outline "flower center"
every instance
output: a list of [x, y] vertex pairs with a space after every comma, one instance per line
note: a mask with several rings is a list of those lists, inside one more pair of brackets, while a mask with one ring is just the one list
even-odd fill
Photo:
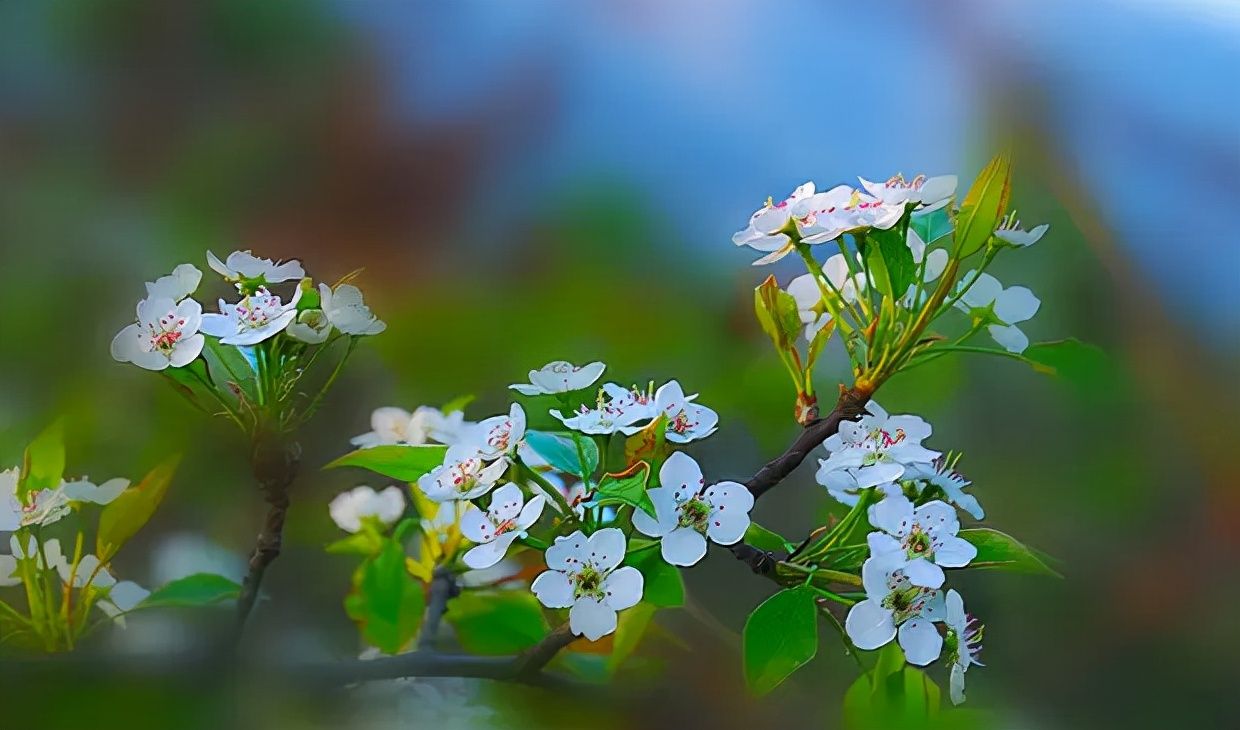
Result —
[[494, 524], [494, 535], [498, 536], [514, 530], [517, 527], [515, 519], [508, 519], [495, 523]]
[[182, 336], [181, 330], [186, 323], [185, 319], [177, 317], [174, 311], [159, 319], [157, 324], [153, 323], [148, 325], [151, 349], [162, 353], [166, 355], [170, 353]]
[[885, 183], [886, 188], [893, 188], [919, 190], [926, 181], [926, 176], [923, 174], [916, 175], [911, 181], [906, 182], [901, 172], [896, 174]]
[[679, 434], [685, 434], [697, 425], [697, 421], [690, 421], [689, 417], [686, 411], [682, 410], [669, 422], [668, 427], [675, 432]]
[[904, 546], [908, 556], [911, 559], [919, 557], [933, 557], [932, 542], [929, 535], [923, 530], [919, 524], [914, 524], [911, 529], [909, 536], [905, 539]]
[[711, 506], [696, 496], [680, 504], [679, 508], [678, 527], [689, 527], [701, 533], [705, 533], [711, 513]]
[[453, 486], [461, 493], [467, 492], [474, 487], [477, 482], [478, 473], [480, 470], [481, 463], [478, 459], [471, 458], [457, 463], [451, 470], [451, 477]]
[[235, 317], [242, 326], [254, 329], [264, 327], [281, 313], [281, 300], [279, 296], [273, 295], [264, 287], [259, 287], [254, 294], [245, 297], [235, 306]]
[[579, 572], [572, 576], [575, 598], [590, 597], [600, 600], [604, 597], [602, 587], [603, 576], [596, 568], [586, 563]]
[[933, 592], [931, 589], [915, 586], [905, 577], [902, 571], [898, 571], [888, 578], [889, 593], [881, 602], [882, 606], [892, 611], [895, 624], [899, 625], [921, 614], [930, 596]]

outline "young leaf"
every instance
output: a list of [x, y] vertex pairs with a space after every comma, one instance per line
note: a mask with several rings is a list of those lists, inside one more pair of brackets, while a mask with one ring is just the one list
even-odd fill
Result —
[[654, 518], [655, 511], [646, 488], [651, 469], [645, 462], [638, 462], [624, 472], [616, 474], [604, 474], [590, 503], [599, 505], [616, 504], [625, 504], [641, 509]]
[[164, 497], [181, 457], [176, 455], [154, 468], [137, 484], [122, 491], [118, 497], [104, 507], [100, 514], [96, 542], [96, 554], [102, 562], [107, 563], [124, 544], [129, 539], [149, 520]]
[[776, 552], [788, 550], [788, 543], [783, 537], [755, 522], [751, 522], [744, 535], [743, 541], [763, 551]]
[[667, 418], [666, 414], [661, 414], [645, 427], [625, 440], [624, 449], [626, 465], [631, 466], [643, 461], [649, 464], [654, 471], [666, 456], [666, 432]]
[[[561, 434], [536, 431], [526, 431], [526, 442], [537, 454], [543, 458], [556, 470], [568, 474], [580, 475], [587, 480], [598, 467], [599, 455], [597, 447], [593, 440], [576, 434]], [[578, 454], [578, 443], [586, 464], [582, 464]]]
[[637, 568], [644, 578], [643, 601], [653, 606], [665, 608], [684, 606], [685, 590], [680, 570], [664, 561], [659, 549], [653, 548], [633, 552], [626, 555], [624, 564]]
[[783, 590], [770, 597], [753, 611], [746, 622], [743, 632], [743, 649], [746, 680], [751, 690], [758, 695], [763, 695], [774, 689], [796, 670], [814, 657], [818, 649], [817, 612], [813, 591], [803, 585]]
[[619, 613], [616, 630], [613, 640], [613, 648], [606, 661], [606, 668], [609, 675], [613, 675], [637, 648], [648, 629], [657, 610], [655, 605], [643, 601], [635, 606]]
[[437, 445], [383, 445], [359, 450], [344, 455], [326, 465], [324, 469], [344, 467], [356, 467], [366, 469], [404, 482], [413, 482], [441, 464], [447, 451], [447, 446]]
[[169, 582], [154, 591], [137, 606], [141, 608], [175, 606], [184, 607], [203, 606], [235, 599], [239, 594], [241, 586], [229, 579], [219, 575], [208, 573], [197, 573]]
[[865, 257], [869, 268], [870, 279], [879, 292], [893, 299], [902, 297], [915, 280], [916, 268], [911, 250], [902, 235], [899, 226], [886, 230], [871, 230], [866, 237]]
[[377, 555], [365, 561], [355, 574], [353, 590], [345, 599], [346, 612], [359, 626], [365, 640], [385, 653], [396, 653], [410, 642], [417, 632], [426, 605], [422, 585], [409, 574], [405, 567], [405, 555], [400, 543], [389, 540]]
[[1084, 343], [1074, 338], [1056, 341], [1037, 343], [1030, 346], [1022, 354], [1038, 372], [1064, 377], [1081, 386], [1105, 385], [1105, 381], [1111, 376], [1111, 367], [1104, 352], [1098, 347]]
[[779, 350], [787, 350], [793, 347], [798, 333], [801, 327], [796, 300], [792, 295], [780, 288], [774, 276], [770, 275], [755, 290], [755, 313], [761, 327]]
[[978, 552], [974, 560], [969, 564], [968, 568], [991, 568], [1021, 573], [1047, 575], [1057, 577], [1063, 576], [1049, 566], [1041, 556], [1009, 535], [991, 528], [971, 528], [961, 530], [958, 536], [975, 545]]
[[212, 382], [224, 386], [229, 383], [233, 384], [252, 402], [256, 402], [256, 374], [250, 362], [238, 347], [221, 344], [216, 338], [208, 338], [202, 353], [208, 367]]
[[448, 415], [459, 411], [463, 413], [465, 407], [475, 400], [475, 395], [471, 394], [467, 394], [456, 397], [444, 404], [440, 409], [444, 415]]
[[925, 244], [929, 245], [952, 232], [952, 223], [946, 206], [929, 213], [917, 214], [913, 215], [910, 220], [910, 226], [918, 235]]
[[498, 655], [516, 653], [537, 644], [550, 630], [537, 598], [527, 591], [491, 590], [480, 591], [468, 590], [449, 602], [445, 618], [455, 629], [457, 639], [466, 651], [477, 654]]
[[16, 494], [18, 500], [24, 500], [26, 495], [33, 492], [56, 487], [62, 479], [65, 465], [65, 453], [63, 427], [63, 421], [58, 419], [38, 435], [26, 448]]
[[1011, 158], [1005, 153], [993, 158], [979, 174], [963, 200], [956, 222], [954, 245], [955, 258], [963, 259], [980, 250], [986, 243], [1001, 220], [1009, 201], [1011, 180]]

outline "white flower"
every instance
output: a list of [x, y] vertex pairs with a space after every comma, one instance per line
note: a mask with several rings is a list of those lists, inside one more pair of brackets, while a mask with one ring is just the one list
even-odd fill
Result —
[[741, 539], [750, 525], [749, 513], [755, 500], [745, 485], [728, 481], [706, 486], [699, 466], [690, 456], [676, 451], [664, 462], [659, 472], [660, 487], [650, 490], [648, 494], [654, 505], [657, 519], [640, 510], [634, 510], [633, 526], [645, 535], [661, 538], [661, 554], [670, 565], [689, 566], [696, 564], [706, 554], [708, 537], [719, 545], [733, 545]]
[[[811, 274], [804, 274], [793, 279], [789, 284], [787, 290], [796, 300], [800, 319], [806, 326], [805, 336], [807, 340], [812, 340], [815, 334], [832, 319], [822, 302], [822, 290], [815, 276]], [[866, 279], [862, 272], [851, 276], [845, 256], [841, 253], [829, 257], [822, 267], [825, 277], [847, 303], [855, 302], [859, 292], [864, 292]]]
[[516, 484], [508, 483], [493, 491], [491, 503], [485, 513], [473, 505], [461, 517], [460, 525], [462, 534], [476, 545], [462, 557], [466, 565], [474, 569], [488, 568], [502, 560], [513, 541], [525, 535], [525, 531], [539, 519], [545, 504], [545, 498], [542, 494], [533, 496], [526, 504], [522, 491]]
[[946, 642], [950, 657], [950, 696], [953, 704], [962, 704], [965, 699], [965, 673], [971, 665], [984, 666], [976, 657], [980, 653], [984, 628], [978, 620], [965, 612], [962, 596], [953, 589], [948, 591], [946, 596], [944, 622], [948, 629]]
[[893, 482], [888, 482], [876, 484], [862, 484], [858, 479], [858, 469], [841, 469], [825, 470], [820, 468], [816, 476], [819, 483], [826, 487], [830, 495], [842, 504], [850, 507], [856, 504], [859, 499], [861, 491], [872, 486], [880, 493], [884, 495], [901, 494], [899, 485]]
[[901, 569], [872, 556], [862, 565], [862, 579], [867, 598], [850, 608], [845, 624], [847, 634], [857, 648], [864, 650], [876, 649], [888, 643], [898, 635], [900, 646], [908, 662], [922, 667], [939, 657], [943, 640], [932, 622], [941, 619], [943, 612], [943, 599], [940, 591], [913, 585]]
[[601, 376], [606, 366], [601, 362], [595, 362], [579, 367], [565, 361], [553, 361], [539, 369], [529, 371], [529, 384], [512, 384], [510, 388], [528, 396], [565, 393], [584, 389], [594, 384]]
[[766, 204], [753, 213], [746, 228], [734, 234], [732, 239], [735, 245], [753, 247], [755, 250], [771, 254], [754, 262], [755, 266], [777, 260], [791, 251], [788, 235], [779, 232], [787, 225], [791, 217], [793, 205], [815, 193], [815, 186], [813, 182], [808, 182], [796, 188], [784, 201], [775, 204], [769, 197]]
[[977, 556], [977, 547], [957, 536], [959, 525], [954, 508], [944, 502], [935, 500], [914, 508], [912, 502], [902, 495], [890, 495], [868, 509], [869, 522], [881, 531], [868, 533], [867, 540], [872, 556], [890, 564], [900, 566], [912, 584], [933, 589], [939, 588], [945, 579], [942, 567], [955, 568], [964, 567]]
[[945, 206], [954, 194], [957, 186], [957, 177], [953, 175], [936, 176], [928, 178], [924, 175], [919, 175], [906, 182], [902, 174], [897, 174], [883, 183], [872, 182], [863, 178], [859, 179], [866, 191], [887, 204], [899, 205], [912, 204], [918, 206], [919, 213], [932, 211]]
[[487, 493], [496, 483], [507, 469], [508, 463], [504, 458], [489, 464], [476, 449], [465, 443], [449, 447], [443, 464], [419, 478], [418, 485], [429, 499], [438, 502], [473, 499]]
[[335, 496], [329, 506], [329, 514], [339, 528], [351, 533], [357, 533], [361, 528], [363, 519], [370, 518], [376, 519], [385, 526], [391, 524], [400, 518], [405, 508], [405, 500], [400, 487], [390, 486], [378, 493], [369, 486], [359, 486]]
[[463, 413], [458, 410], [446, 415], [438, 409], [427, 406], [420, 406], [412, 414], [399, 407], [382, 407], [375, 410], [371, 417], [372, 431], [353, 438], [351, 443], [362, 448], [369, 448], [374, 446], [403, 444], [412, 445], [423, 445], [432, 440], [451, 445], [459, 439], [461, 431], [465, 425]]
[[0, 532], [17, 530], [22, 527], [50, 525], [70, 513], [70, 499], [59, 486], [51, 489], [38, 490], [27, 494], [25, 504], [17, 498], [17, 488], [20, 476], [19, 469], [13, 468], [0, 473], [0, 505]]
[[54, 538], [38, 543], [33, 535], [27, 535], [24, 543], [15, 535], [11, 535], [9, 543], [11, 555], [0, 555], [0, 586], [13, 586], [22, 584], [22, 580], [17, 573], [18, 560], [33, 558], [38, 569], [47, 569], [64, 570], [67, 576], [68, 563], [61, 550], [59, 540]]
[[[1001, 283], [990, 274], [980, 273], [955, 304], [957, 308], [976, 318], [996, 320], [987, 326], [987, 330], [996, 342], [1010, 352], [1021, 353], [1026, 349], [1029, 343], [1027, 336], [1015, 325], [1030, 319], [1036, 314], [1040, 306], [1040, 301], [1027, 287], [1015, 286], [1004, 289]], [[967, 274], [962, 281], [961, 287], [972, 277]]]
[[488, 418], [476, 424], [469, 429], [464, 441], [474, 447], [485, 460], [497, 459], [513, 452], [524, 438], [526, 427], [526, 415], [520, 404], [513, 403], [510, 408], [509, 414]]
[[332, 329], [332, 325], [326, 314], [320, 309], [307, 309], [297, 313], [295, 320], [289, 324], [286, 330], [287, 334], [294, 339], [307, 344], [320, 344], [326, 341], [330, 335]]
[[613, 383], [607, 383], [600, 388], [594, 410], [583, 405], [571, 416], [564, 416], [559, 410], [553, 409], [549, 413], [569, 428], [588, 434], [605, 435], [614, 433], [643, 420], [649, 420], [656, 413], [654, 397], [650, 394], [634, 390], [629, 390]]
[[995, 231], [995, 237], [1015, 247], [1027, 247], [1039, 241], [1049, 229], [1048, 224], [1041, 224], [1028, 231], [1021, 229], [1021, 222], [1017, 220], [1014, 212], [1007, 217]]
[[174, 268], [171, 274], [161, 277], [155, 281], [146, 283], [147, 299], [167, 298], [178, 302], [194, 293], [201, 281], [202, 273], [199, 269], [191, 264], [185, 263]]
[[251, 282], [259, 285], [276, 283], [304, 278], [305, 273], [299, 261], [293, 260], [277, 264], [270, 259], [256, 257], [249, 250], [232, 252], [225, 261], [221, 261], [209, 250], [207, 256], [210, 267], [231, 283]]
[[132, 363], [146, 369], [157, 371], [167, 368], [185, 366], [198, 357], [206, 341], [199, 331], [204, 319], [200, 304], [192, 299], [185, 299], [179, 303], [168, 297], [146, 298], [139, 302], [136, 309], [136, 322], [128, 326], [116, 335], [111, 344], [111, 356], [118, 361]]
[[[712, 409], [693, 403], [696, 394], [686, 397], [678, 381], [672, 380], [659, 387], [654, 396], [655, 409], [651, 418], [660, 414], [667, 416], [666, 441], [677, 443], [686, 443], [709, 436], [717, 429], [718, 415]], [[643, 426], [632, 425], [623, 427], [621, 431], [627, 435], [635, 434], [641, 430]]]
[[984, 519], [985, 513], [978, 500], [972, 495], [963, 491], [971, 483], [963, 475], [946, 466], [942, 457], [931, 463], [914, 464], [907, 468], [902, 478], [913, 482], [918, 489], [918, 494], [924, 494], [927, 489], [938, 488], [947, 500], [978, 520]]
[[60, 488], [70, 501], [87, 502], [101, 505], [105, 505], [116, 499], [129, 485], [129, 480], [121, 478], [114, 478], [96, 486], [86, 479], [63, 483]]
[[[907, 466], [914, 463], [932, 461], [941, 454], [923, 447], [920, 442], [931, 435], [931, 426], [918, 416], [906, 415], [891, 416], [873, 400], [865, 406], [868, 413], [856, 421], [842, 421], [839, 431], [823, 442], [829, 453], [829, 459], [821, 460], [817, 476], [819, 483], [830, 487], [826, 478], [831, 472], [843, 469], [851, 470], [856, 483], [856, 488], [864, 488], [893, 482], [902, 476]], [[840, 488], [839, 482], [835, 482], [836, 488]]]
[[386, 324], [376, 318], [365, 304], [360, 289], [350, 284], [341, 284], [333, 291], [326, 283], [320, 283], [319, 288], [321, 303], [321, 308], [332, 325], [342, 332], [349, 335], [376, 335], [386, 330]]
[[552, 608], [570, 608], [569, 622], [572, 632], [594, 641], [614, 631], [617, 625], [617, 612], [636, 605], [642, 598], [644, 580], [640, 571], [630, 566], [618, 567], [625, 556], [626, 544], [624, 533], [616, 528], [604, 528], [587, 537], [579, 530], [566, 537], [558, 537], [545, 553], [548, 570], [538, 575], [531, 585], [531, 589], [543, 605]]
[[843, 234], [871, 228], [884, 230], [892, 227], [903, 215], [905, 210], [903, 204], [891, 204], [847, 186], [838, 186], [828, 191], [811, 196], [795, 203], [793, 213], [800, 223], [803, 234], [802, 242], [809, 244], [817, 244], [833, 241]]
[[296, 306], [302, 294], [300, 286], [290, 301], [284, 304], [279, 296], [271, 293], [264, 287], [259, 287], [254, 293], [246, 296], [236, 304], [226, 303], [223, 299], [219, 300], [220, 313], [202, 314], [202, 332], [220, 339], [220, 343], [241, 346], [255, 345], [278, 334], [290, 325], [297, 316]]

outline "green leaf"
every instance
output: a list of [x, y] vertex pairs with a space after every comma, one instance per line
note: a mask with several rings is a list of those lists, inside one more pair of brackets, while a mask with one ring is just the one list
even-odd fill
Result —
[[251, 403], [256, 402], [257, 398], [256, 374], [250, 362], [238, 347], [221, 344], [216, 338], [207, 338], [207, 344], [204, 348], [202, 355], [208, 367], [211, 380], [235, 397], [236, 393], [226, 384], [234, 384]]
[[1057, 341], [1038, 343], [1029, 346], [1023, 354], [1036, 371], [1062, 377], [1084, 387], [1105, 386], [1111, 378], [1112, 368], [1105, 353], [1098, 347], [1084, 343], [1074, 338]]
[[960, 530], [959, 536], [977, 547], [978, 554], [967, 567], [1000, 569], [1012, 572], [1063, 577], [1049, 565], [1037, 552], [1004, 533], [990, 528], [971, 528]]
[[203, 606], [235, 599], [239, 594], [241, 586], [228, 578], [210, 573], [197, 573], [167, 583], [150, 594], [137, 607], [142, 608], [174, 606], [183, 607]]
[[952, 223], [946, 206], [929, 213], [915, 214], [910, 218], [910, 226], [927, 246], [952, 233]]
[[400, 544], [389, 539], [379, 553], [362, 564], [355, 573], [353, 590], [345, 599], [346, 612], [360, 627], [364, 640], [387, 654], [396, 653], [406, 646], [416, 634], [425, 608], [425, 597], [422, 585], [409, 574], [405, 566], [405, 554]]
[[441, 408], [442, 413], [446, 415], [456, 412], [464, 412], [465, 407], [474, 401], [476, 396], [472, 394], [467, 394], [456, 397], [444, 404]]
[[865, 545], [845, 545], [833, 547], [827, 550], [820, 561], [821, 566], [828, 569], [846, 572], [854, 572], [858, 570], [869, 555], [869, 548]]
[[96, 542], [96, 554], [101, 562], [107, 563], [116, 553], [152, 516], [164, 497], [180, 460], [180, 455], [176, 455], [154, 468], [137, 484], [127, 488], [114, 500], [103, 508], [100, 514]]
[[370, 556], [378, 552], [383, 546], [383, 537], [374, 530], [365, 529], [329, 544], [324, 549], [331, 554], [341, 554]]
[[405, 482], [413, 482], [443, 463], [448, 446], [439, 445], [383, 445], [351, 452], [340, 457], [322, 468], [327, 469], [345, 467], [356, 467], [366, 469]]
[[874, 728], [900, 728], [923, 727], [940, 712], [941, 693], [937, 685], [922, 671], [905, 663], [905, 659], [896, 642], [892, 641], [880, 651], [873, 671], [858, 678], [845, 694], [843, 706], [845, 728], [857, 730], [870, 730]]
[[62, 479], [65, 466], [65, 454], [63, 420], [58, 419], [38, 435], [26, 448], [16, 492], [17, 499], [24, 501], [27, 494], [58, 486]]
[[886, 230], [872, 229], [866, 237], [865, 255], [869, 270], [870, 280], [878, 291], [894, 300], [902, 297], [915, 280], [916, 268], [911, 250], [903, 237], [899, 226]]
[[466, 651], [476, 654], [499, 655], [516, 653], [537, 644], [550, 630], [537, 598], [529, 591], [507, 590], [468, 590], [449, 602], [445, 618], [454, 628], [459, 642]]
[[[525, 438], [527, 444], [556, 470], [564, 473], [579, 475], [588, 480], [597, 468], [599, 461], [599, 454], [597, 446], [592, 439], [586, 438], [574, 433], [564, 434], [535, 431], [527, 431]], [[578, 454], [578, 443], [586, 461], [583, 465]]]
[[296, 306], [297, 312], [302, 312], [321, 308], [321, 296], [319, 290], [314, 284], [312, 279], [308, 277], [303, 277], [298, 284], [298, 288], [301, 294]]
[[777, 349], [786, 351], [794, 347], [797, 335], [801, 328], [797, 304], [794, 297], [780, 287], [772, 274], [755, 289], [755, 313], [762, 329], [771, 339]]
[[636, 551], [626, 555], [624, 564], [637, 568], [644, 578], [643, 601], [655, 606], [664, 608], [679, 607], [684, 605], [685, 591], [681, 571], [663, 560], [660, 550], [657, 546], [649, 549]]
[[606, 661], [606, 668], [609, 675], [614, 675], [621, 666], [636, 650], [651, 624], [654, 615], [657, 611], [657, 606], [644, 601], [629, 609], [619, 612], [612, 650]]
[[656, 517], [654, 507], [646, 488], [651, 468], [644, 462], [638, 462], [626, 471], [618, 474], [604, 474], [591, 500], [591, 505], [625, 504], [641, 509], [652, 517]]
[[797, 669], [815, 657], [818, 648], [817, 611], [813, 591], [803, 585], [776, 593], [756, 608], [747, 619], [743, 633], [743, 649], [746, 680], [751, 690], [758, 695], [767, 694], [781, 683]]
[[1005, 153], [995, 156], [980, 173], [966, 195], [957, 216], [954, 243], [955, 258], [963, 259], [980, 250], [987, 242], [1002, 218], [1009, 200], [1011, 183], [1011, 156]]
[[752, 521], [744, 534], [743, 542], [761, 550], [772, 552], [789, 551], [789, 546], [786, 540], [778, 534]]

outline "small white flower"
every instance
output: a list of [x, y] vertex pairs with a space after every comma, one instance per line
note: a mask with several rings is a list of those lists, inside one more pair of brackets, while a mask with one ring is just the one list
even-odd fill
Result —
[[526, 429], [526, 415], [520, 404], [513, 403], [508, 414], [489, 418], [479, 422], [469, 429], [464, 441], [476, 449], [482, 458], [489, 461], [513, 453], [524, 438]]
[[946, 642], [950, 657], [950, 696], [953, 704], [959, 705], [965, 701], [965, 673], [971, 665], [985, 666], [976, 658], [982, 648], [981, 644], [984, 628], [978, 620], [965, 612], [963, 600], [959, 593], [953, 589], [948, 591], [946, 596], [944, 622], [948, 629]]
[[866, 191], [886, 204], [899, 205], [911, 204], [917, 206], [918, 212], [929, 212], [945, 206], [954, 194], [957, 186], [957, 176], [951, 175], [929, 177], [918, 175], [907, 182], [901, 174], [897, 174], [883, 183], [872, 182], [863, 178], [859, 179]]
[[[1015, 286], [1004, 289], [1001, 283], [994, 277], [982, 272], [954, 305], [958, 308], [973, 317], [993, 322], [986, 327], [992, 338], [1009, 352], [1021, 353], [1028, 347], [1029, 341], [1026, 335], [1015, 325], [1030, 319], [1035, 315], [1040, 307], [1040, 301], [1027, 287]], [[972, 275], [965, 275], [960, 286], [971, 279]]]
[[35, 491], [27, 494], [24, 504], [17, 496], [17, 488], [20, 477], [20, 470], [16, 467], [0, 473], [0, 532], [17, 530], [22, 527], [50, 525], [67, 515], [71, 508], [69, 498], [60, 486], [54, 488]]
[[294, 339], [307, 344], [320, 344], [326, 341], [331, 334], [332, 324], [324, 312], [320, 309], [309, 309], [298, 312], [294, 321], [287, 326], [286, 333]]
[[[718, 414], [709, 408], [692, 402], [697, 395], [686, 396], [677, 380], [672, 380], [659, 387], [654, 396], [655, 408], [652, 417], [662, 414], [667, 417], [665, 440], [676, 443], [686, 443], [709, 436], [716, 430], [718, 422]], [[643, 426], [632, 425], [623, 427], [621, 431], [627, 435], [632, 435], [642, 430]]]
[[943, 597], [940, 591], [913, 585], [901, 569], [871, 556], [862, 566], [862, 579], [867, 598], [850, 608], [845, 624], [847, 634], [857, 648], [864, 650], [878, 649], [898, 636], [900, 646], [908, 662], [920, 666], [928, 664], [940, 656], [943, 640], [933, 623], [943, 616]]
[[33, 558], [38, 569], [54, 569], [62, 572], [67, 576], [68, 563], [61, 550], [59, 540], [55, 538], [43, 541], [40, 547], [34, 536], [28, 534], [24, 543], [15, 535], [9, 536], [10, 555], [0, 555], [0, 586], [13, 586], [23, 583], [17, 572], [18, 560]]
[[202, 272], [196, 267], [186, 262], [174, 268], [171, 274], [161, 277], [155, 281], [146, 283], [147, 299], [167, 298], [179, 302], [194, 293], [201, 282]]
[[829, 458], [820, 462], [817, 478], [820, 484], [838, 489], [845, 488], [837, 481], [828, 484], [828, 475], [834, 471], [846, 469], [851, 471], [857, 489], [886, 484], [899, 479], [909, 464], [932, 461], [941, 454], [923, 447], [920, 442], [931, 435], [931, 426], [920, 417], [909, 415], [891, 416], [873, 400], [866, 405], [867, 414], [857, 421], [842, 421], [838, 431], [823, 443], [829, 453]]
[[378, 334], [386, 330], [386, 323], [376, 318], [365, 304], [360, 289], [350, 284], [341, 284], [333, 291], [326, 283], [320, 283], [319, 288], [321, 303], [321, 308], [332, 325], [345, 334], [361, 336]]
[[137, 304], [135, 321], [116, 335], [111, 344], [111, 355], [116, 361], [132, 363], [145, 369], [158, 371], [170, 367], [181, 367], [191, 363], [200, 353], [206, 341], [199, 331], [204, 319], [200, 304], [192, 299], [185, 299], [178, 304], [171, 297], [146, 298]]
[[900, 566], [912, 584], [937, 590], [943, 583], [945, 578], [942, 567], [955, 568], [964, 567], [977, 556], [977, 547], [957, 536], [959, 525], [954, 508], [944, 502], [935, 500], [914, 508], [912, 502], [902, 495], [890, 495], [868, 509], [869, 522], [881, 531], [868, 533], [867, 540], [872, 556], [890, 564]]
[[335, 496], [329, 506], [329, 514], [339, 528], [351, 533], [357, 533], [361, 528], [363, 519], [370, 518], [376, 519], [385, 526], [391, 524], [400, 518], [405, 508], [405, 500], [400, 487], [390, 486], [378, 493], [369, 486], [359, 486]]
[[220, 313], [202, 314], [202, 332], [219, 338], [222, 344], [245, 346], [255, 345], [278, 334], [289, 326], [297, 316], [296, 306], [303, 292], [299, 287], [290, 301], [284, 304], [279, 296], [271, 293], [264, 287], [259, 287], [253, 294], [247, 295], [237, 304], [229, 304], [220, 298], [219, 303]]
[[793, 205], [815, 193], [815, 186], [813, 182], [808, 182], [796, 188], [784, 201], [775, 204], [769, 197], [766, 204], [753, 213], [746, 228], [734, 234], [732, 240], [736, 246], [746, 246], [770, 254], [754, 262], [757, 265], [777, 260], [791, 251], [789, 236], [780, 232], [791, 220]]
[[670, 565], [691, 566], [700, 561], [707, 551], [707, 538], [721, 545], [733, 545], [743, 537], [750, 524], [749, 513], [755, 503], [752, 494], [741, 484], [729, 481], [706, 486], [699, 466], [690, 456], [676, 451], [664, 462], [659, 472], [660, 487], [649, 490], [648, 494], [655, 508], [657, 519], [640, 510], [634, 510], [633, 526], [645, 535], [661, 538], [661, 555]]
[[508, 549], [517, 538], [525, 535], [526, 530], [538, 520], [545, 505], [545, 496], [537, 494], [526, 503], [522, 492], [516, 484], [508, 483], [496, 489], [492, 494], [492, 500], [485, 513], [472, 504], [461, 518], [460, 525], [462, 534], [476, 545], [462, 557], [466, 565], [474, 569], [483, 569], [494, 565], [503, 559]]
[[101, 505], [105, 505], [116, 499], [129, 485], [129, 480], [121, 478], [114, 478], [96, 486], [91, 482], [85, 479], [72, 482], [65, 482], [60, 487], [70, 501], [87, 502]]
[[[817, 481], [827, 488], [829, 494], [842, 504], [850, 507], [855, 505], [859, 499], [861, 491], [872, 486], [880, 493], [884, 495], [900, 494], [900, 486], [893, 482], [887, 482], [876, 484], [862, 484], [858, 479], [858, 469], [839, 469], [825, 470], [820, 467], [816, 475]], [[862, 475], [865, 479], [869, 475]]]
[[640, 571], [630, 566], [619, 567], [626, 551], [625, 533], [616, 528], [604, 528], [587, 537], [579, 530], [566, 537], [558, 537], [545, 553], [548, 570], [538, 575], [531, 585], [531, 589], [543, 605], [552, 608], [570, 608], [569, 622], [572, 632], [594, 641], [616, 630], [617, 612], [634, 606], [642, 599], [644, 580]]
[[892, 204], [844, 185], [803, 199], [794, 205], [793, 215], [797, 217], [803, 233], [802, 242], [809, 244], [819, 244], [835, 240], [844, 234], [871, 228], [883, 230], [891, 228], [903, 215], [905, 210], [903, 204]]
[[[945, 269], [949, 258], [948, 252], [942, 248], [932, 249], [927, 256], [925, 243], [918, 233], [910, 226], [907, 235], [907, 242], [913, 255], [914, 263], [920, 267], [924, 264], [922, 281], [926, 284], [936, 281]], [[910, 286], [907, 292], [901, 301], [901, 305], [907, 309], [921, 306], [929, 297], [929, 289], [924, 286], [919, 301], [915, 301], [917, 288], [915, 284]]]
[[259, 286], [304, 278], [305, 273], [299, 261], [294, 260], [277, 264], [270, 259], [256, 257], [249, 250], [232, 252], [225, 261], [221, 261], [211, 251], [207, 252], [208, 263], [212, 269], [229, 281], [235, 283], [250, 282]]
[[564, 416], [559, 410], [553, 409], [549, 413], [569, 428], [586, 434], [605, 435], [615, 433], [642, 420], [648, 420], [656, 414], [654, 398], [651, 394], [627, 389], [613, 383], [606, 383], [599, 390], [595, 408], [591, 409], [583, 405], [572, 416]]
[[438, 502], [453, 500], [466, 500], [479, 497], [491, 490], [506, 471], [508, 464], [507, 459], [500, 459], [489, 464], [477, 450], [468, 444], [457, 444], [448, 449], [444, 463], [418, 479], [418, 485], [429, 499]]
[[[805, 336], [807, 340], [812, 340], [815, 334], [832, 319], [822, 300], [822, 290], [813, 274], [804, 274], [795, 278], [788, 284], [787, 291], [796, 299], [800, 320], [806, 325]], [[858, 293], [865, 291], [865, 275], [859, 272], [851, 276], [845, 256], [841, 253], [829, 257], [822, 267], [823, 273], [834, 289], [849, 303], [856, 301]]]
[[382, 445], [424, 445], [432, 440], [451, 445], [459, 440], [462, 429], [467, 425], [460, 410], [445, 414], [433, 407], [421, 406], [412, 413], [397, 407], [382, 407], [375, 410], [371, 417], [372, 431], [353, 438], [350, 442], [357, 447], [366, 448]]
[[1007, 216], [994, 233], [995, 237], [1015, 247], [1027, 247], [1039, 241], [1049, 229], [1048, 224], [1041, 224], [1028, 231], [1022, 230], [1020, 221], [1016, 219], [1015, 212]]
[[529, 371], [529, 384], [513, 384], [508, 387], [524, 395], [531, 396], [546, 394], [557, 394], [577, 391], [590, 387], [600, 378], [606, 367], [603, 362], [594, 362], [578, 367], [566, 361], [553, 361], [539, 369]]
[[978, 520], [984, 519], [985, 513], [977, 498], [963, 490], [972, 483], [957, 471], [947, 467], [943, 459], [939, 458], [930, 463], [914, 464], [906, 469], [903, 479], [911, 481], [920, 494], [924, 494], [927, 489], [938, 488], [948, 502], [955, 505]]

